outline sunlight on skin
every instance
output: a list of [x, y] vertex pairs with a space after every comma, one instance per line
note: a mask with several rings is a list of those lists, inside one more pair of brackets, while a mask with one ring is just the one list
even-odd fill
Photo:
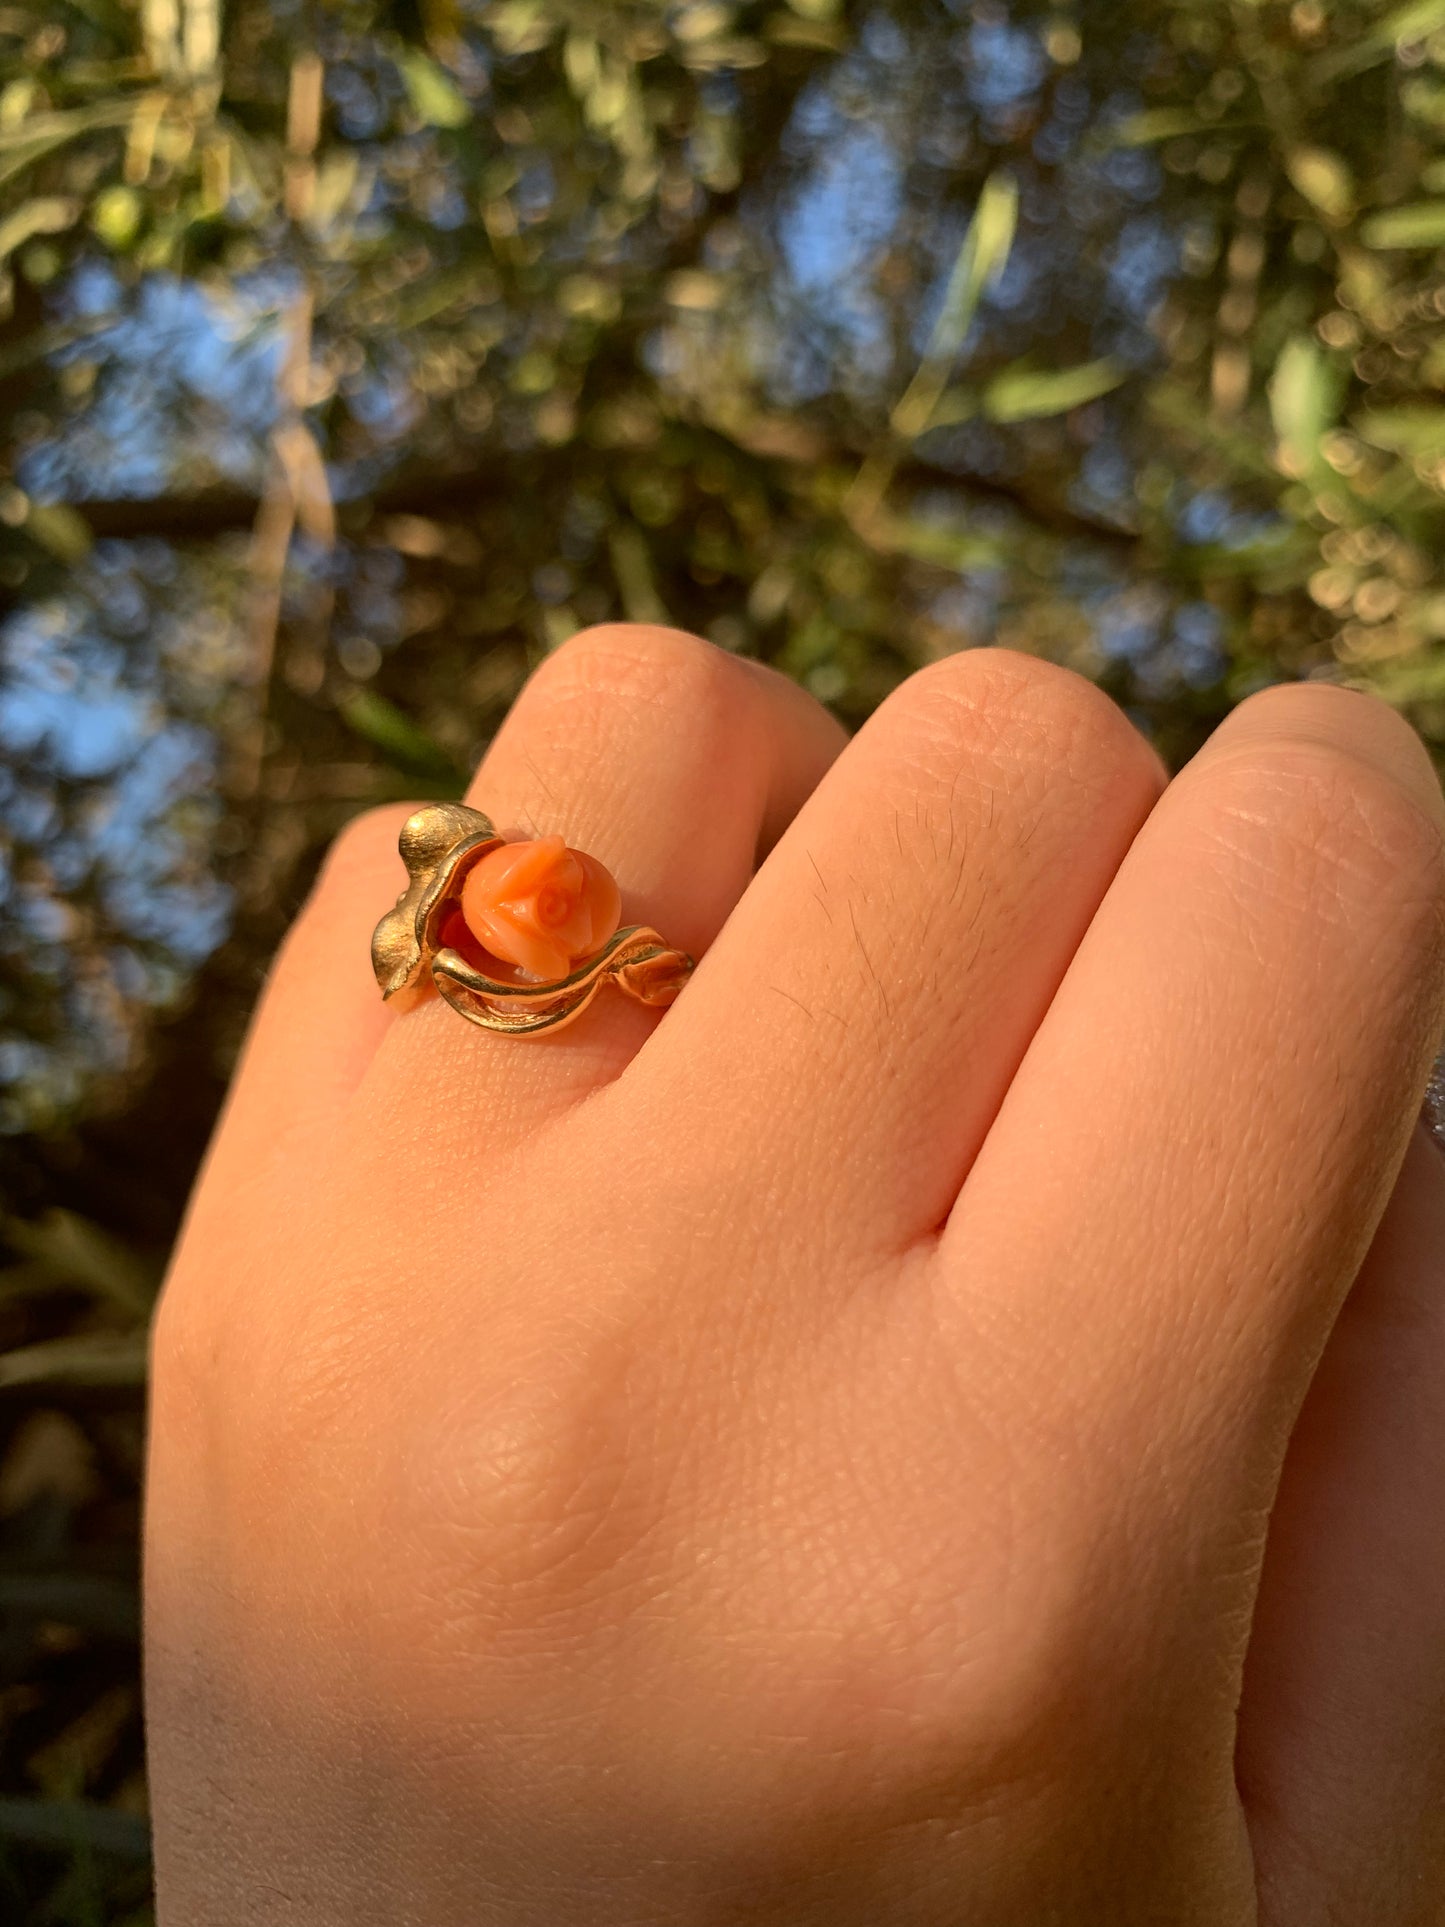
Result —
[[395, 1020], [380, 1013], [363, 964], [372, 922], [397, 894], [396, 811], [350, 834], [277, 964], [157, 1320], [147, 1545], [148, 1686], [161, 1926], [715, 1922], [1263, 1925], [1436, 1921], [1445, 1851], [1438, 1822], [1445, 1607], [1434, 1543], [1445, 1325], [1435, 1255], [1445, 1231], [1445, 1172], [1422, 1136], [1398, 1181], [1445, 1014], [1445, 813], [1428, 760], [1401, 721], [1369, 700], [1323, 687], [1280, 688], [1242, 706], [1173, 785], [1123, 716], [1083, 680], [1033, 659], [980, 650], [908, 681], [851, 742], [791, 684], [668, 630], [591, 631], [552, 656], [525, 690], [469, 793], [498, 822], [587, 851], [619, 878], [625, 919], [654, 922], [702, 963], [665, 1019], [610, 998], [552, 1042], [486, 1037], [433, 1003]]

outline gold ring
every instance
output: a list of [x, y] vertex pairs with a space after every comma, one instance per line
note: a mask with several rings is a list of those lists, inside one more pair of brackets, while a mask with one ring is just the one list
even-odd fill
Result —
[[499, 836], [485, 814], [460, 804], [437, 804], [416, 811], [401, 828], [398, 846], [410, 879], [395, 908], [380, 920], [372, 939], [372, 964], [384, 999], [409, 1007], [434, 990], [468, 1021], [495, 1032], [528, 1037], [555, 1030], [577, 1018], [607, 981], [646, 1006], [663, 1007], [674, 1001], [695, 966], [692, 958], [643, 926], [620, 928], [620, 895], [614, 878], [596, 859], [568, 847], [561, 836], [509, 841]]

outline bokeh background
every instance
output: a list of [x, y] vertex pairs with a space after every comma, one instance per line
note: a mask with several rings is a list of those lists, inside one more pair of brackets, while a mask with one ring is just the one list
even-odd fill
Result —
[[337, 826], [376, 801], [455, 795], [531, 665], [579, 627], [613, 617], [672, 622], [783, 666], [852, 723], [916, 665], [985, 642], [1051, 655], [1101, 682], [1177, 765], [1239, 698], [1268, 681], [1316, 676], [1374, 687], [1445, 748], [1445, 0], [365, 0], [54, 0], [0, 7], [0, 1919], [137, 1926], [150, 1919], [134, 1580], [146, 1314], [268, 957]]

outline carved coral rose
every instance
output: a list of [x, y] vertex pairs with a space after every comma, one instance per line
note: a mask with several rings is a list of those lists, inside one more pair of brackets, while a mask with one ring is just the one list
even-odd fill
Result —
[[592, 955], [614, 935], [620, 924], [621, 902], [617, 884], [604, 866], [586, 854], [568, 848], [563, 837], [554, 835], [531, 841], [505, 844], [480, 857], [467, 874], [461, 890], [461, 911], [468, 928], [484, 949], [544, 983], [565, 977], [577, 961]]
[[[575, 1019], [608, 981], [644, 1005], [662, 1009], [675, 999], [694, 965], [687, 953], [668, 948], [654, 930], [638, 926], [619, 930], [620, 902], [616, 884], [600, 863], [567, 847], [560, 836], [504, 846], [486, 815], [461, 803], [424, 805], [403, 824], [398, 845], [410, 879], [395, 907], [380, 919], [372, 938], [372, 960], [379, 987], [395, 1009], [417, 1003], [432, 989], [466, 1020], [493, 1032], [532, 1037], [556, 1030]], [[507, 977], [492, 967], [502, 960], [513, 966]]]

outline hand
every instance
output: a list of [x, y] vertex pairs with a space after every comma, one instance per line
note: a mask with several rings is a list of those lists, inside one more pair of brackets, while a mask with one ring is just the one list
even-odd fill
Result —
[[1418, 741], [1379, 704], [1320, 685], [1270, 691], [1244, 704], [1173, 784], [1120, 712], [1072, 674], [1008, 653], [970, 652], [914, 676], [852, 741], [785, 680], [669, 631], [615, 628], [574, 639], [533, 677], [471, 792], [504, 831], [558, 831], [614, 869], [627, 914], [705, 957], [665, 1017], [605, 992], [573, 1029], [541, 1042], [487, 1036], [435, 1001], [397, 1018], [380, 1007], [367, 963], [369, 929], [400, 888], [396, 810], [364, 818], [343, 837], [269, 984], [158, 1315], [147, 1539], [148, 1689], [162, 1927], [723, 1923], [1412, 1927], [1445, 1919], [1445, 1166], [1413, 1127], [1445, 1012], [1441, 795]]

